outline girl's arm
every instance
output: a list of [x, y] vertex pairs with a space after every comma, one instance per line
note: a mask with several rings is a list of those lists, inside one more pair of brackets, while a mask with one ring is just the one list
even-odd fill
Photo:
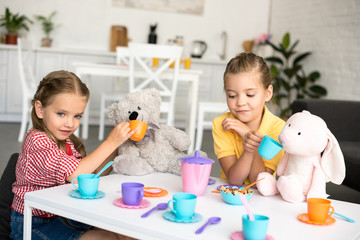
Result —
[[96, 149], [90, 154], [84, 157], [80, 162], [78, 166], [74, 172], [69, 176], [65, 179], [70, 183], [71, 179], [76, 177], [80, 174], [91, 173], [95, 171], [109, 156], [114, 153], [114, 151], [132, 135], [135, 133], [135, 128], [132, 132], [128, 122], [122, 122], [117, 124], [110, 133], [106, 140]]
[[[95, 171], [94, 173], [96, 174], [97, 173], [109, 162], [114, 160], [117, 155], [118, 150], [116, 148], [105, 160]], [[110, 167], [105, 170], [101, 175], [101, 176], [105, 176], [109, 174], [110, 174], [113, 169], [111, 165]]]
[[263, 137], [263, 135], [256, 131], [252, 131], [247, 125], [236, 119], [230, 118], [226, 118], [222, 124], [224, 130], [233, 130], [237, 132], [243, 140], [244, 151], [238, 159], [236, 159], [236, 156], [230, 156], [219, 159], [222, 168], [228, 180], [231, 184], [238, 185], [242, 185], [245, 180], [248, 176], [251, 182], [256, 181], [257, 175], [261, 172], [274, 172], [270, 169], [266, 168], [261, 158], [257, 152], [257, 149]]

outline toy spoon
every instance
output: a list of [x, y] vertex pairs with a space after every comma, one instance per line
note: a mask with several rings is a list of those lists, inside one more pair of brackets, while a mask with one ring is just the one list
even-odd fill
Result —
[[239, 195], [240, 199], [246, 210], [248, 214], [250, 220], [253, 221], [255, 220], [253, 215], [248, 205], [248, 203], [245, 196], [243, 195], [245, 194], [240, 193]]
[[98, 178], [101, 174], [102, 173], [109, 167], [113, 164], [113, 161], [111, 161], [107, 163], [94, 177], [94, 178]]
[[354, 220], [347, 217], [336, 212], [334, 212], [334, 214], [339, 216], [352, 223], [356, 223], [355, 222]]
[[221, 220], [221, 218], [219, 217], [210, 217], [206, 223], [201, 227], [197, 230], [196, 231], [195, 233], [198, 234], [202, 233], [206, 226], [210, 224], [216, 224], [220, 222]]
[[255, 184], [260, 181], [264, 179], [265, 177], [262, 178], [250, 184], [240, 191], [240, 192], [244, 194], [247, 189]]
[[168, 208], [168, 204], [166, 203], [160, 203], [153, 208], [142, 215], [141, 217], [144, 218], [150, 215], [150, 213], [157, 209], [160, 210], [164, 210]]

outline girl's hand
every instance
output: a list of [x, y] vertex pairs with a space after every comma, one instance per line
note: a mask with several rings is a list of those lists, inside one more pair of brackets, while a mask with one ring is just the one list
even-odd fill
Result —
[[110, 133], [107, 138], [107, 140], [112, 142], [119, 146], [123, 143], [131, 136], [136, 132], [136, 130], [135, 128], [132, 132], [131, 130], [128, 122], [122, 122], [118, 124], [117, 124]]
[[244, 138], [245, 134], [250, 131], [250, 128], [244, 123], [237, 119], [233, 118], [225, 118], [222, 123], [223, 130], [227, 131], [228, 130], [232, 130], [236, 132], [243, 138]]
[[253, 153], [257, 149], [261, 142], [264, 136], [258, 132], [256, 131], [248, 131], [245, 135], [243, 139], [243, 146], [245, 150], [245, 151]]

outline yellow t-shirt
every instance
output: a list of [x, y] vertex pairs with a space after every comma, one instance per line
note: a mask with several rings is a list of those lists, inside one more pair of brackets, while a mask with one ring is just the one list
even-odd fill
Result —
[[[235, 155], [237, 159], [240, 157], [244, 150], [242, 143], [242, 139], [239, 134], [232, 130], [224, 131], [222, 127], [222, 123], [225, 118], [229, 117], [236, 118], [231, 112], [227, 112], [217, 117], [213, 120], [212, 129], [212, 133], [214, 141], [214, 150], [216, 155], [218, 159], [228, 156]], [[278, 137], [285, 124], [283, 120], [271, 113], [265, 105], [263, 116], [258, 132], [264, 135], [268, 135], [274, 139], [278, 141]], [[285, 151], [281, 150], [274, 158], [269, 160], [263, 159], [264, 165], [269, 168], [275, 171]], [[220, 175], [221, 178], [226, 179], [226, 176], [221, 168]], [[247, 178], [245, 182], [246, 184], [250, 183], [248, 179]]]

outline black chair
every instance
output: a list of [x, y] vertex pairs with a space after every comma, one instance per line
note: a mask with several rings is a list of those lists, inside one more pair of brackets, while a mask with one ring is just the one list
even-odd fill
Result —
[[10, 217], [11, 211], [10, 207], [12, 203], [14, 195], [12, 191], [12, 185], [16, 179], [15, 173], [15, 169], [17, 161], [19, 154], [17, 153], [12, 154], [4, 171], [1, 177], [0, 184], [0, 240], [10, 239], [9, 235], [11, 231], [10, 226]]

